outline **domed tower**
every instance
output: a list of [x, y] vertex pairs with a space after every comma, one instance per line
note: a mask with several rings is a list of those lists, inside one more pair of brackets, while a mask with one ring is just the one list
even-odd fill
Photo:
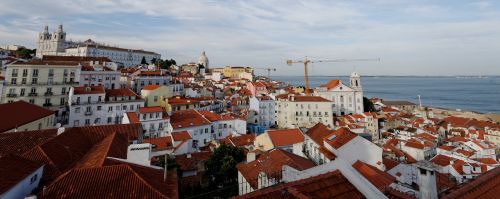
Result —
[[360, 76], [357, 72], [352, 72], [350, 76], [350, 87], [355, 90], [358, 91], [362, 91], [362, 88]]
[[199, 58], [198, 63], [198, 64], [203, 65], [205, 69], [206, 72], [208, 72], [209, 68], [209, 61], [205, 53], [205, 52], [204, 50]]

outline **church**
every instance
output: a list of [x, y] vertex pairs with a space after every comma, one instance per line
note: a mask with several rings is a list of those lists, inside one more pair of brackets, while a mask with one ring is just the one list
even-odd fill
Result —
[[115, 47], [98, 43], [89, 39], [83, 42], [66, 41], [66, 33], [63, 29], [63, 25], [59, 25], [58, 29], [54, 33], [49, 33], [48, 25], [44, 27], [44, 31], [39, 33], [37, 47], [36, 57], [42, 58], [45, 55], [70, 56], [95, 57], [107, 57], [122, 66], [127, 67], [134, 66], [141, 63], [143, 56], [147, 62], [150, 62], [153, 58], [160, 59], [161, 55], [157, 53], [149, 51], [130, 49]]
[[363, 99], [363, 93], [360, 76], [357, 72], [352, 72], [349, 79], [349, 85], [344, 84], [341, 80], [331, 80], [325, 84], [324, 84], [319, 87], [314, 89], [314, 96], [319, 96], [324, 98], [333, 102], [333, 114], [337, 116], [351, 114], [362, 113], [364, 112]]

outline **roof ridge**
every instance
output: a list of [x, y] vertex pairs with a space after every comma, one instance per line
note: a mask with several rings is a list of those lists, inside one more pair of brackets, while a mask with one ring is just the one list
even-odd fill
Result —
[[[126, 169], [128, 169], [133, 172], [134, 177], [135, 176], [141, 181], [155, 192], [159, 193], [162, 196], [166, 198], [170, 198], [164, 194], [163, 193], [159, 191], [154, 187], [146, 180], [136, 172], [134, 168], [132, 168], [132, 166], [128, 164], [121, 164], [119, 165], [112, 165], [115, 166], [125, 166]], [[149, 169], [154, 169], [152, 168], [151, 168]], [[140, 164], [139, 166], [141, 166]], [[135, 167], [135, 164], [134, 165]]]

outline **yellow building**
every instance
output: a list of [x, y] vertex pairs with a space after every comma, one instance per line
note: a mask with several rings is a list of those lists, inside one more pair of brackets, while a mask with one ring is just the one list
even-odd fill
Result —
[[226, 66], [223, 68], [217, 68], [211, 69], [212, 74], [213, 73], [218, 73], [216, 72], [223, 74], [224, 77], [227, 78], [240, 78], [244, 73], [253, 74], [253, 69], [250, 67], [238, 67]]
[[0, 133], [8, 132], [25, 131], [38, 130], [45, 129], [54, 128], [55, 121], [55, 115], [53, 111], [43, 108], [23, 101], [11, 102], [13, 103], [0, 104]]
[[145, 106], [148, 107], [156, 106], [160, 106], [162, 101], [171, 97], [173, 97], [173, 94], [172, 87], [168, 86], [152, 85], [146, 85], [141, 91], [141, 97], [146, 100], [145, 101]]

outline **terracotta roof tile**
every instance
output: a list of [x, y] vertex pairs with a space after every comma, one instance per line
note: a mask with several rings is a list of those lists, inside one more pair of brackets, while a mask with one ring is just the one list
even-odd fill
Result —
[[303, 170], [316, 166], [313, 162], [300, 156], [294, 154], [281, 149], [272, 149], [272, 150], [262, 154], [255, 160], [251, 162], [237, 164], [238, 171], [242, 174], [251, 186], [255, 188], [257, 187], [257, 179], [260, 172], [264, 172], [267, 176], [276, 178], [281, 180], [281, 175], [282, 167], [285, 165], [292, 167], [298, 170]]
[[188, 131], [181, 131], [179, 132], [172, 132], [171, 134], [174, 141], [184, 141], [192, 138], [190, 134], [189, 135]]
[[470, 182], [466, 183], [458, 189], [454, 190], [447, 195], [444, 196], [443, 199], [469, 198], [497, 198], [500, 193], [500, 168], [495, 168], [486, 173], [479, 176], [475, 179]]
[[311, 198], [320, 199], [343, 198], [349, 198], [354, 199], [361, 198], [365, 198], [342, 174], [340, 171], [336, 170], [327, 173], [305, 179], [269, 187], [262, 189], [243, 195], [234, 198], [253, 198], [257, 199], [264, 198]]
[[326, 87], [327, 89], [331, 89], [336, 87], [340, 84], [340, 80], [331, 80], [327, 83], [320, 86], [322, 87]]
[[10, 156], [0, 157], [0, 193], [4, 193], [12, 188], [19, 183], [25, 178], [33, 173], [38, 169], [44, 165], [42, 163], [36, 162], [18, 156], [12, 155], [8, 155]]
[[493, 164], [498, 164], [498, 163], [495, 159], [491, 158], [476, 158], [475, 160], [484, 164], [492, 165]]
[[299, 129], [286, 129], [282, 130], [278, 130], [270, 131], [267, 132], [272, 142], [275, 147], [289, 146], [294, 144], [299, 143], [304, 141], [304, 136]]
[[220, 141], [220, 142], [224, 144], [238, 147], [242, 147], [246, 146], [253, 145], [254, 141], [256, 136], [253, 134], [247, 134], [236, 136], [232, 135], [229, 135]]
[[106, 166], [94, 168], [74, 169], [66, 173], [48, 186], [45, 191], [45, 194], [41, 193], [38, 197], [43, 198], [159, 198], [163, 199], [170, 198], [178, 198], [177, 185], [177, 179], [176, 172], [168, 171], [167, 181], [163, 182], [163, 170], [116, 161], [112, 161], [108, 159], [106, 162]]
[[104, 94], [105, 92], [105, 90], [103, 86], [81, 86], [79, 87], [73, 87], [75, 96], [76, 95], [91, 94]]
[[353, 164], [352, 166], [364, 177], [371, 183], [381, 191], [384, 192], [389, 185], [396, 180], [396, 178], [387, 173], [382, 171], [371, 165], [365, 163], [358, 160], [358, 161]]
[[383, 164], [385, 165], [386, 171], [390, 170], [400, 164], [399, 162], [389, 159], [385, 158], [381, 159], [383, 160]]
[[451, 157], [439, 154], [440, 155], [437, 155], [430, 160], [430, 162], [431, 162], [437, 165], [442, 166], [447, 166], [451, 164], [451, 161], [457, 160], [456, 159]]
[[346, 128], [340, 128], [331, 133], [326, 137], [325, 136], [324, 141], [332, 147], [336, 149], [340, 148], [341, 147], [356, 137], [357, 137], [357, 135]]
[[424, 149], [425, 147], [424, 145], [418, 142], [413, 141], [409, 141], [409, 139], [405, 144], [404, 146], [413, 148], [418, 149]]
[[154, 113], [163, 112], [163, 108], [159, 106], [156, 106], [152, 107], [141, 107], [139, 108], [139, 112], [142, 114], [150, 113]]
[[145, 143], [149, 143], [153, 145], [153, 150], [157, 150], [155, 151], [162, 150], [172, 148], [173, 148], [172, 139], [172, 137], [170, 136], [165, 136], [167, 137], [163, 137], [144, 139], [143, 142]]
[[177, 111], [173, 112], [171, 118], [171, 124], [174, 129], [185, 128], [194, 126], [209, 125], [211, 124], [211, 122], [201, 115], [198, 111], [191, 109], [187, 110], [185, 110]]
[[143, 87], [143, 90], [154, 90], [162, 86], [158, 85], [147, 85]]
[[0, 133], [7, 131], [40, 119], [54, 114], [54, 111], [49, 110], [36, 105], [31, 104], [27, 102], [21, 101], [9, 103], [4, 104], [0, 104]]
[[12, 133], [0, 133], [0, 157], [6, 156], [11, 154], [20, 155], [45, 142], [57, 136], [57, 129], [48, 129], [46, 130], [27, 131]]

